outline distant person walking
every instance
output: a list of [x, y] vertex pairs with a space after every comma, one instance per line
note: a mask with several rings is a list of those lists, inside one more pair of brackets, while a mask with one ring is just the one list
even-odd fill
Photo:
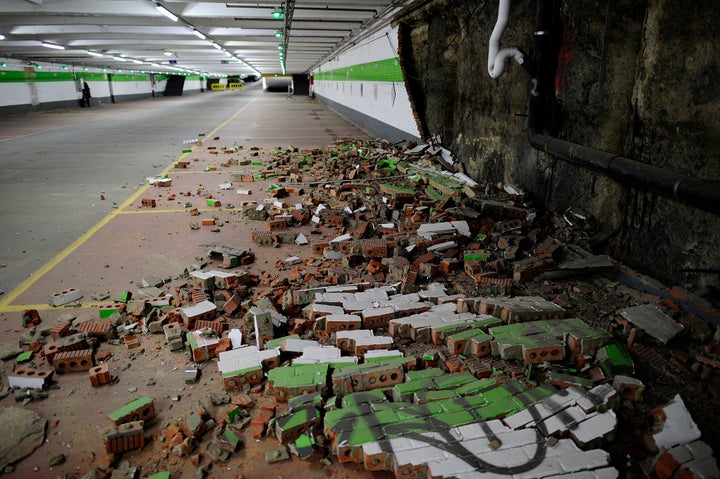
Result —
[[90, 107], [91, 105], [91, 93], [90, 88], [87, 82], [83, 80], [82, 98], [81, 102], [81, 106], [86, 107]]

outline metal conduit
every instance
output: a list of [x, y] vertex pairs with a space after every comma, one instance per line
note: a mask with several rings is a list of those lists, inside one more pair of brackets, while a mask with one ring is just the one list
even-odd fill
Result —
[[532, 146], [557, 158], [577, 165], [605, 172], [618, 181], [634, 186], [646, 187], [664, 196], [676, 199], [688, 205], [716, 214], [720, 214], [720, 182], [698, 179], [621, 156], [563, 140], [544, 134], [544, 102], [548, 100], [548, 85], [552, 85], [553, 73], [551, 59], [553, 55], [550, 32], [552, 28], [553, 0], [538, 0], [536, 14], [535, 51], [533, 55], [534, 65], [532, 69], [534, 86], [529, 105], [528, 138]]

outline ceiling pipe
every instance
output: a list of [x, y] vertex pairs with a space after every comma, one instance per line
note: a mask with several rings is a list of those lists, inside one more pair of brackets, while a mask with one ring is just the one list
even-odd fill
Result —
[[525, 54], [517, 47], [508, 47], [500, 49], [501, 39], [508, 22], [511, 4], [510, 0], [500, 0], [499, 3], [497, 19], [489, 41], [488, 58], [488, 72], [491, 78], [499, 78], [503, 73], [505, 68], [506, 62], [509, 58], [514, 58], [519, 65], [523, 65], [525, 61]]
[[720, 181], [705, 180], [687, 176], [673, 171], [657, 167], [613, 153], [606, 152], [553, 137], [546, 133], [545, 115], [546, 107], [552, 100], [552, 89], [556, 55], [552, 44], [553, 0], [537, 0], [536, 13], [535, 49], [533, 53], [532, 66], [528, 68], [532, 75], [531, 95], [529, 102], [528, 129], [528, 140], [533, 147], [554, 157], [580, 166], [603, 172], [620, 182], [625, 183], [632, 187], [645, 187], [662, 195], [679, 201], [690, 206], [720, 215]]

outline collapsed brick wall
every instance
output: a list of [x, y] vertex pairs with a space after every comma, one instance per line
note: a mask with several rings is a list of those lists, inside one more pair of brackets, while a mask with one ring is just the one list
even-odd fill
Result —
[[[717, 284], [717, 275], [684, 271], [690, 269], [716, 269], [720, 259], [720, 251], [714, 246], [720, 238], [720, 223], [716, 216], [634, 186], [621, 184], [600, 173], [555, 160], [531, 147], [526, 139], [530, 77], [521, 67], [509, 60], [504, 76], [494, 80], [486, 72], [488, 41], [497, 17], [497, 2], [437, 0], [402, 21], [400, 28], [402, 63], [415, 110], [424, 134], [440, 134], [446, 147], [453, 151], [463, 170], [479, 182], [503, 182], [528, 190], [537, 202], [557, 212], [577, 206], [596, 216], [599, 228], [607, 231], [609, 240], [602, 245], [619, 260], [667, 282], [702, 288]], [[717, 181], [720, 176], [719, 118], [714, 114], [720, 105], [720, 91], [717, 86], [718, 64], [714, 59], [714, 40], [710, 23], [718, 8], [708, 0], [694, 3], [617, 1], [610, 4], [596, 0], [584, 2], [560, 1], [554, 28], [557, 44], [554, 107], [546, 116], [555, 136], [693, 177]], [[529, 54], [533, 51], [534, 2], [514, 2], [501, 46], [517, 45]]]

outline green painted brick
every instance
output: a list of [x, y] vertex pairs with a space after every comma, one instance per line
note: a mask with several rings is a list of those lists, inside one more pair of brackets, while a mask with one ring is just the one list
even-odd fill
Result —
[[468, 383], [472, 382], [476, 379], [474, 375], [467, 371], [448, 374], [432, 378], [433, 384], [439, 389], [455, 388]]
[[343, 409], [355, 407], [361, 404], [373, 404], [387, 402], [387, 398], [381, 388], [369, 391], [357, 392], [345, 395], [342, 399], [342, 405]]
[[497, 387], [495, 381], [491, 379], [479, 379], [460, 386], [454, 391], [456, 395], [461, 396], [465, 396], [465, 395], [481, 393], [490, 389]]
[[429, 369], [419, 370], [407, 371], [406, 376], [406, 383], [417, 379], [421, 379], [439, 376], [446, 374], [439, 368], [427, 368]]
[[475, 410], [484, 420], [488, 420], [500, 418], [508, 416], [525, 409], [525, 405], [521, 401], [514, 397], [511, 397], [504, 400], [495, 402]]
[[305, 448], [312, 447], [315, 443], [311, 435], [305, 434], [301, 434], [299, 438], [295, 441], [295, 446], [298, 448]]
[[16, 361], [19, 363], [27, 362], [28, 361], [32, 358], [34, 352], [30, 351], [26, 351], [16, 356]]
[[147, 396], [143, 396], [135, 399], [127, 403], [120, 408], [115, 411], [111, 412], [108, 416], [109, 420], [115, 421], [119, 420], [128, 415], [132, 413], [138, 409], [148, 405], [153, 404], [153, 399]]
[[295, 334], [287, 336], [286, 336], [269, 340], [265, 343], [265, 349], [270, 349], [281, 346], [284, 340], [289, 339], [300, 339], [299, 335]]
[[224, 440], [226, 441], [236, 448], [239, 445], [240, 441], [239, 437], [233, 432], [229, 429], [225, 429], [223, 436]]
[[230, 378], [238, 376], [247, 374], [253, 372], [262, 371], [262, 365], [255, 365], [240, 370], [223, 372], [222, 375], [223, 378]]
[[97, 311], [99, 311], [99, 317], [102, 319], [106, 319], [113, 315], [114, 313], [118, 312], [118, 308], [101, 308]]
[[240, 407], [236, 407], [228, 411], [227, 415], [229, 423], [233, 423], [236, 420], [240, 413]]
[[292, 411], [312, 405], [314, 407], [322, 407], [323, 401], [322, 395], [319, 391], [314, 393], [309, 393], [294, 397], [288, 399], [288, 407], [290, 411]]
[[319, 411], [313, 407], [305, 407], [291, 413], [276, 418], [276, 425], [282, 430], [288, 430], [319, 419], [320, 417]]
[[431, 402], [438, 401], [444, 399], [450, 399], [455, 397], [456, 393], [452, 390], [436, 390], [434, 391], [418, 391], [414, 393], [414, 400], [419, 403], [424, 402]]
[[433, 416], [432, 419], [432, 423], [440, 423], [450, 427], [455, 427], [476, 422], [478, 418], [473, 410], [464, 409], [464, 410], [450, 412]]
[[392, 394], [395, 399], [402, 398], [409, 399], [407, 396], [419, 391], [426, 390], [432, 387], [436, 387], [432, 377], [427, 377], [429, 378], [418, 379], [408, 382], [395, 385], [392, 389]]

